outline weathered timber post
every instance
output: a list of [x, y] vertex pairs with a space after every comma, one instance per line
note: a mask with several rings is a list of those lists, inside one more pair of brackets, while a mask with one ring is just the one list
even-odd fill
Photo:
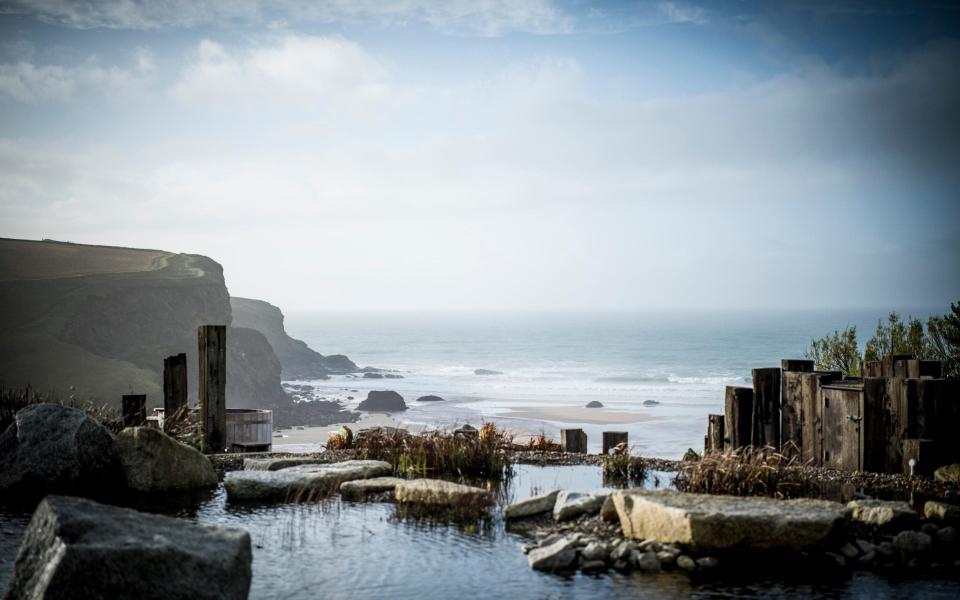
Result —
[[203, 325], [198, 328], [199, 364], [199, 396], [201, 448], [205, 453], [223, 452], [226, 440], [226, 327], [222, 325]]
[[761, 368], [752, 370], [752, 377], [754, 394], [751, 439], [751, 444], [756, 447], [772, 446], [779, 451], [780, 445], [780, 417], [781, 369], [777, 368]]
[[823, 458], [822, 448], [823, 444], [822, 407], [821, 386], [842, 379], [842, 372], [815, 372], [813, 373], [804, 373], [801, 377], [801, 422], [802, 434], [801, 457], [804, 462], [816, 466], [821, 466]]
[[[930, 476], [938, 465], [935, 453], [935, 444], [933, 440], [912, 438], [905, 438], [902, 444], [902, 473], [905, 475], [921, 475]], [[910, 460], [914, 462], [911, 473]]]
[[146, 424], [146, 395], [122, 395], [122, 422], [124, 427], [138, 427]]
[[562, 452], [581, 453], [587, 454], [587, 436], [582, 429], [561, 429], [560, 437], [561, 439], [561, 448]]
[[882, 361], [876, 360], [872, 361], [866, 361], [864, 364], [864, 377], [878, 378], [883, 376]]
[[725, 412], [724, 417], [725, 449], [735, 449], [749, 445], [752, 426], [752, 416], [753, 392], [752, 388], [732, 386], [727, 386], [725, 390]]
[[708, 424], [705, 448], [705, 452], [714, 451], [722, 451], [724, 448], [724, 415], [710, 414], [708, 417]]
[[164, 397], [164, 428], [166, 429], [168, 424], [173, 424], [175, 420], [184, 416], [187, 404], [187, 374], [186, 353], [181, 353], [164, 359], [164, 381], [163, 385]]
[[604, 431], [602, 434], [602, 451], [604, 455], [608, 454], [609, 450], [621, 443], [628, 443], [628, 432], [610, 432]]
[[870, 472], [884, 472], [886, 456], [885, 424], [886, 416], [885, 411], [886, 379], [868, 377], [863, 380], [862, 406], [860, 414], [862, 418], [861, 429], [861, 456], [862, 470]]
[[782, 371], [781, 378], [781, 452], [788, 457], [799, 456], [802, 448], [801, 394], [801, 377], [803, 373], [812, 372], [814, 368], [813, 360], [785, 359], [780, 362]]

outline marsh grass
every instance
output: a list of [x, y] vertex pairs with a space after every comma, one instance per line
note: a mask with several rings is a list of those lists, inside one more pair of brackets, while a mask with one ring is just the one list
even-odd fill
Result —
[[27, 385], [22, 388], [8, 388], [0, 387], [0, 433], [6, 430], [9, 425], [13, 423], [16, 413], [20, 410], [29, 406], [42, 403], [57, 404], [82, 410], [113, 432], [118, 432], [123, 429], [121, 415], [118, 409], [90, 400], [82, 400], [71, 396], [63, 400], [56, 394], [38, 392]]
[[561, 452], [562, 450], [561, 444], [546, 436], [545, 432], [541, 431], [539, 435], [530, 438], [527, 442], [526, 449], [530, 451], [549, 452]]
[[625, 454], [609, 455], [604, 456], [602, 465], [603, 471], [604, 481], [613, 485], [625, 486], [631, 482], [638, 484], [642, 483], [646, 478], [647, 474], [645, 465], [640, 457], [635, 457]]
[[511, 473], [512, 455], [512, 436], [492, 423], [486, 423], [476, 435], [465, 435], [442, 431], [436, 431], [415, 435], [402, 430], [388, 431], [382, 429], [368, 432], [354, 440], [357, 458], [388, 461], [399, 476], [436, 477], [448, 476], [461, 477], [503, 478]]
[[678, 490], [685, 492], [748, 496], [764, 496], [778, 498], [818, 497], [822, 495], [821, 485], [814, 470], [794, 457], [789, 458], [770, 447], [747, 447], [735, 450], [707, 452], [698, 462], [684, 463], [674, 480], [674, 484]]

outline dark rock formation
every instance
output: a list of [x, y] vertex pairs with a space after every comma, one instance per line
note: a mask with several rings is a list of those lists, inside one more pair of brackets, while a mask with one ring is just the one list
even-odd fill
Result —
[[169, 600], [175, 598], [218, 599], [246, 599], [250, 589], [252, 556], [249, 533], [240, 529], [197, 525], [184, 520], [105, 505], [77, 498], [50, 495], [37, 508], [23, 538], [6, 598], [12, 600], [40, 598], [83, 598], [88, 600], [122, 598]]
[[475, 369], [474, 372], [475, 375], [502, 375], [503, 373], [499, 371], [486, 369]]
[[590, 401], [584, 406], [587, 408], [602, 408], [603, 406], [602, 402], [596, 401]]
[[234, 326], [257, 330], [265, 336], [280, 362], [284, 379], [326, 379], [331, 374], [340, 374], [356, 372], [359, 367], [343, 355], [324, 356], [313, 350], [303, 341], [290, 337], [284, 329], [284, 316], [279, 308], [261, 300], [231, 297], [230, 302], [232, 309]]
[[94, 495], [108, 492], [122, 486], [123, 477], [117, 459], [113, 434], [84, 412], [78, 409], [50, 404], [37, 404], [20, 410], [16, 415], [14, 421], [0, 437], [0, 499], [30, 501], [52, 493], [63, 493], [75, 495]]
[[416, 399], [419, 402], [429, 402], [444, 401], [444, 398], [434, 395], [425, 395], [427, 396], [422, 396]]
[[363, 374], [363, 378], [368, 379], [382, 379], [384, 378], [384, 374], [380, 373], [370, 372], [366, 372]]
[[117, 452], [125, 475], [127, 487], [141, 492], [156, 492], [174, 489], [184, 489], [217, 485], [218, 477], [209, 459], [198, 450], [180, 443], [156, 428], [150, 427], [136, 427], [123, 430], [117, 437]]
[[370, 391], [366, 399], [359, 404], [358, 409], [366, 411], [389, 412], [406, 410], [407, 407], [402, 396], [395, 391]]

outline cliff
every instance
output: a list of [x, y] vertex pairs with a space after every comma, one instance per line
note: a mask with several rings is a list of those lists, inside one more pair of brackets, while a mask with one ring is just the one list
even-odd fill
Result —
[[[204, 256], [159, 251], [54, 242], [0, 239], [0, 382], [7, 387], [33, 386], [36, 390], [117, 404], [124, 393], [146, 393], [151, 406], [162, 405], [162, 358], [186, 351], [191, 400], [195, 402], [197, 385], [197, 326], [203, 324], [232, 324], [230, 300], [221, 265]], [[236, 407], [266, 407], [289, 401], [280, 385], [281, 366], [264, 334], [242, 327], [229, 327], [227, 334], [228, 405]]]
[[324, 356], [308, 347], [306, 343], [289, 336], [284, 327], [284, 316], [279, 308], [264, 301], [244, 298], [230, 297], [234, 326], [253, 329], [263, 334], [279, 360], [282, 370], [282, 377], [286, 380], [325, 379], [331, 374], [349, 373], [358, 371], [358, 367], [348, 357], [341, 355]]

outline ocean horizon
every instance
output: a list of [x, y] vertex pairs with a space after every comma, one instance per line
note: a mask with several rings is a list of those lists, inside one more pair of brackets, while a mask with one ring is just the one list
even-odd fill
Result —
[[[599, 452], [602, 431], [628, 431], [632, 449], [643, 456], [678, 458], [687, 448], [702, 449], [707, 414], [722, 414], [724, 386], [751, 385], [751, 368], [779, 366], [781, 358], [801, 358], [812, 340], [851, 325], [856, 326], [861, 348], [872, 335], [879, 319], [885, 319], [890, 310], [871, 308], [824, 310], [738, 310], [603, 312], [428, 312], [359, 313], [293, 311], [286, 316], [286, 330], [322, 354], [344, 353], [359, 365], [397, 371], [404, 379], [359, 379], [337, 376], [325, 381], [311, 381], [318, 397], [337, 399], [354, 409], [371, 389], [394, 389], [403, 395], [410, 409], [394, 417], [407, 424], [442, 428], [493, 421], [523, 432], [544, 433], [557, 440], [560, 428], [581, 427], [588, 433], [590, 450]], [[903, 315], [924, 319], [947, 308], [896, 308]], [[446, 403], [417, 403], [417, 396], [440, 395]], [[602, 402], [602, 409], [578, 410], [592, 400]], [[476, 375], [476, 369], [498, 371], [497, 375]]]

